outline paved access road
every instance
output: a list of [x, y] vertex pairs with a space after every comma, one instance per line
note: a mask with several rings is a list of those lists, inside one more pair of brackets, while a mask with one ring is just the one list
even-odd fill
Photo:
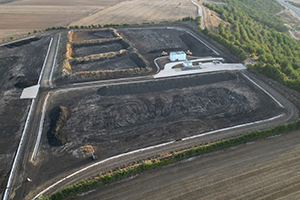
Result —
[[[12, 182], [7, 185], [7, 190], [5, 191], [4, 200], [8, 199], [9, 194], [13, 194], [15, 191], [15, 189], [22, 187], [25, 182], [27, 177], [25, 168], [29, 163], [30, 158], [32, 150], [34, 146], [38, 131], [39, 127], [40, 119], [42, 115], [41, 108], [42, 110], [44, 100], [46, 93], [43, 88], [49, 86], [49, 77], [51, 73], [51, 69], [52, 65], [53, 65], [56, 47], [58, 43], [59, 35], [55, 34], [51, 40], [51, 45], [49, 45], [49, 53], [45, 60], [44, 66], [40, 66], [44, 68], [44, 73], [41, 73], [40, 77], [39, 82], [42, 88], [41, 88], [39, 93], [36, 98], [32, 100], [32, 109], [28, 115], [30, 115], [29, 121], [27, 129], [23, 131], [22, 135], [22, 142], [19, 143], [20, 153], [16, 155], [14, 163], [12, 167], [13, 170], [9, 178]], [[14, 199], [23, 199], [19, 196], [18, 192]]]
[[125, 180], [106, 187], [102, 187], [85, 195], [72, 198], [76, 200], [98, 199], [105, 200], [119, 200], [127, 199], [134, 200], [143, 199], [147, 200], [184, 199], [217, 199], [221, 200], [228, 199], [300, 199], [300, 168], [299, 164], [300, 156], [300, 132], [298, 131], [279, 136], [242, 145], [236, 147], [202, 156], [196, 157], [185, 160], [179, 163], [141, 174], [132, 179]]
[[280, 0], [276, 0], [279, 1], [277, 2], [284, 6], [288, 8], [293, 12], [300, 18], [300, 10], [296, 7], [290, 4]]

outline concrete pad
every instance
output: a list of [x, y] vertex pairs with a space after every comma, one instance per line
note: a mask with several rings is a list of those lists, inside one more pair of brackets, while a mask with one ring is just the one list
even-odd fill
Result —
[[[216, 64], [212, 62], [207, 62], [202, 64], [201, 66], [195, 65], [195, 69], [183, 70], [178, 70], [178, 68], [172, 69], [175, 65], [181, 64], [185, 61], [181, 61], [179, 62], [175, 62], [167, 63], [164, 68], [164, 70], [161, 70], [158, 74], [154, 75], [154, 78], [158, 78], [176, 76], [192, 74], [203, 73], [218, 71], [235, 70], [242, 70], [247, 69], [243, 64], [239, 63], [226, 63]], [[208, 60], [212, 60], [211, 58], [209, 59], [199, 59], [191, 60], [189, 61], [196, 62], [202, 62]], [[198, 68], [201, 67], [201, 69]]]
[[32, 99], [36, 98], [37, 95], [40, 87], [40, 85], [33, 85], [35, 86], [28, 87], [23, 89], [23, 91], [21, 95], [20, 99]]

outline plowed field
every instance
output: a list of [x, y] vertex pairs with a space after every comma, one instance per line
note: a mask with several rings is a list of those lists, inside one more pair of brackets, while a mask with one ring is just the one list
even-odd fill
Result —
[[186, 160], [174, 165], [165, 167], [139, 175], [133, 179], [124, 181], [98, 189], [85, 195], [78, 196], [73, 200], [86, 199], [129, 199], [133, 200], [138, 199], [154, 199], [158, 200], [173, 199], [215, 199], [219, 200], [230, 199], [300, 199], [300, 170], [299, 166], [300, 144], [300, 131], [264, 140], [249, 144], [239, 146], [228, 150]]

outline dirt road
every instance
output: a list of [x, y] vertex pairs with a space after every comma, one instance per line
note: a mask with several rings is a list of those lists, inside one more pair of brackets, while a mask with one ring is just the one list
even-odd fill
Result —
[[83, 196], [79, 196], [73, 199], [124, 199], [299, 199], [300, 195], [300, 169], [299, 165], [300, 149], [300, 131], [248, 144], [238, 146], [227, 150], [189, 159], [181, 162], [177, 164], [165, 167], [142, 174], [133, 179], [120, 182], [115, 184], [100, 188], [95, 191]]
[[[24, 172], [25, 164], [28, 162], [30, 154], [28, 154], [28, 149], [33, 148], [36, 138], [36, 134], [29, 134], [25, 132], [21, 133], [24, 134], [24, 143], [27, 143], [27, 145], [22, 145], [18, 148], [20, 148], [20, 152], [19, 156], [14, 158], [16, 161], [16, 165], [11, 168], [16, 170], [11, 170], [16, 173], [10, 173], [11, 185], [7, 186], [8, 190], [4, 193], [7, 195], [5, 198], [7, 197], [9, 193], [11, 188], [13, 189], [17, 188], [24, 183], [24, 181], [26, 178], [26, 173]], [[58, 33], [53, 38], [53, 45], [50, 46], [49, 55], [45, 63], [44, 62], [46, 70], [43, 72], [41, 80], [41, 86], [44, 87], [49, 84], [49, 77], [51, 73], [52, 64], [53, 64], [56, 47], [58, 39]], [[38, 126], [42, 113], [39, 111], [42, 107], [44, 101], [43, 101], [45, 93], [43, 91], [42, 87], [40, 93], [35, 100], [34, 108], [31, 114], [32, 117], [30, 119], [33, 125], [32, 128], [29, 124], [29, 129], [35, 133], [38, 133]]]

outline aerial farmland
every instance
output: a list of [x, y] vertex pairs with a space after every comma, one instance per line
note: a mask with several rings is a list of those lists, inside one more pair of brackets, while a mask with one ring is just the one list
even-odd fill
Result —
[[[208, 148], [224, 141], [234, 141], [248, 134], [258, 135], [262, 132], [296, 126], [299, 115], [299, 93], [262, 76], [249, 67], [249, 62], [260, 59], [243, 51], [248, 58], [242, 62], [239, 56], [213, 40], [210, 34], [219, 31], [218, 23], [223, 21], [222, 16], [206, 7], [201, 10], [202, 2], [186, 1], [154, 1], [150, 3], [142, 0], [124, 1], [79, 1], [71, 2], [25, 0], [6, 2], [0, 0], [0, 14], [4, 20], [0, 22], [0, 37], [2, 41], [0, 48], [0, 138], [0, 176], [1, 196], [4, 200], [13, 199], [56, 199], [55, 195], [60, 195], [65, 187], [70, 188], [98, 181], [128, 169], [170, 159], [180, 154], [199, 147]], [[298, 148], [291, 136], [278, 134], [264, 140], [247, 142], [206, 154], [181, 159], [153, 170], [126, 176], [113, 184], [108, 183], [91, 189], [66, 195], [57, 199], [92, 199], [102, 197], [108, 199], [122, 199], [120, 188], [132, 190], [132, 185], [139, 185], [140, 191], [133, 195], [125, 191], [123, 195], [131, 199], [147, 198], [151, 199], [174, 198], [198, 198], [197, 190], [202, 190], [203, 198], [214, 198], [213, 190], [207, 190], [206, 179], [216, 191], [220, 187], [219, 198], [239, 196], [245, 191], [258, 188], [246, 169], [255, 171], [253, 179], [257, 180], [261, 174], [272, 179], [259, 169], [268, 170], [262, 166], [275, 164], [276, 169], [282, 168], [274, 152], [261, 154], [265, 158], [272, 157], [265, 162], [257, 156], [264, 150], [264, 142], [269, 146], [267, 150], [276, 152], [278, 143], [291, 146], [278, 150], [278, 154], [288, 153], [287, 162], [296, 165], [291, 148]], [[204, 22], [213, 31], [208, 33], [201, 29], [201, 17], [195, 19], [202, 11], [205, 15]], [[235, 189], [232, 193], [226, 193], [226, 189], [216, 182], [226, 178], [225, 184]], [[191, 188], [191, 192], [185, 192], [174, 189], [180, 185]], [[140, 183], [148, 181], [157, 195], [153, 195], [150, 189]], [[160, 176], [168, 177], [161, 186], [156, 186]], [[259, 163], [258, 172], [250, 162], [252, 158]], [[250, 191], [247, 196], [258, 198], [269, 194], [253, 195]], [[237, 189], [239, 185], [231, 183], [235, 180], [240, 181], [243, 188]], [[247, 175], [238, 179], [229, 178], [243, 173]], [[267, 189], [266, 182], [259, 181], [260, 186]], [[275, 187], [284, 189], [284, 185], [276, 183]], [[218, 1], [216, 5], [228, 5]], [[176, 177], [178, 171], [186, 171]], [[275, 179], [280, 178], [273, 170]], [[237, 170], [235, 164], [244, 168]], [[167, 187], [170, 195], [163, 191]], [[209, 174], [210, 168], [216, 175]], [[230, 32], [226, 22], [224, 26]], [[223, 171], [218, 167], [224, 165]], [[231, 42], [231, 46], [239, 44]], [[204, 185], [200, 189], [197, 184]], [[274, 191], [269, 196], [276, 195]]]

